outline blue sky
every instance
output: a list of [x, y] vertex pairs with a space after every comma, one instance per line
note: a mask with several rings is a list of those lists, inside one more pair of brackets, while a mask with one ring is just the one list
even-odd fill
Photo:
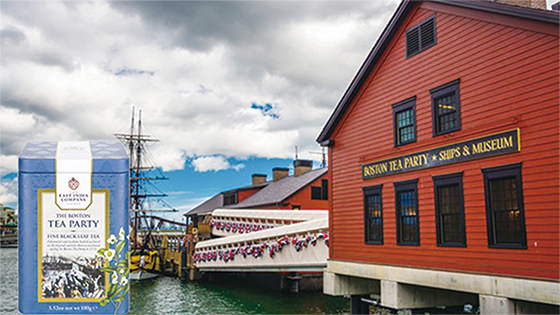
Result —
[[[166, 200], [171, 205], [179, 209], [181, 214], [186, 210], [191, 208], [196, 205], [219, 192], [238, 187], [248, 186], [251, 185], [251, 174], [266, 174], [268, 179], [272, 179], [272, 169], [275, 167], [280, 167], [293, 168], [293, 159], [277, 159], [251, 158], [247, 160], [239, 161], [233, 159], [229, 162], [233, 163], [246, 165], [239, 170], [231, 169], [218, 171], [202, 172], [195, 171], [193, 166], [189, 166], [182, 170], [178, 170], [164, 173], [170, 180], [159, 181], [158, 186], [169, 195]], [[179, 218], [180, 215], [166, 213], [167, 217]], [[314, 167], [320, 167], [320, 161], [314, 161]]]
[[183, 212], [221, 191], [250, 184], [252, 173], [271, 174], [272, 167], [291, 167], [297, 145], [300, 159], [315, 159], [317, 166], [321, 157], [308, 152], [321, 150], [315, 140], [345, 90], [398, 5], [398, 0], [374, 1], [54, 1], [2, 1], [0, 11], [1, 78], [0, 103], [0, 203], [17, 208], [17, 157], [26, 142], [45, 140], [83, 141], [114, 138], [114, 134], [129, 131], [132, 106], [143, 110], [144, 131], [162, 140], [150, 148], [155, 162], [170, 179], [158, 186], [169, 194], [168, 203]]

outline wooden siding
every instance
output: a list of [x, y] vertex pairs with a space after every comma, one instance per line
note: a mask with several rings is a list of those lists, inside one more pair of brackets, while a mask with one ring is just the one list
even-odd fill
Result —
[[[429, 3], [416, 8], [405, 22], [333, 133], [334, 146], [329, 151], [331, 173], [332, 211], [330, 217], [330, 259], [509, 276], [559, 280], [560, 232], [559, 85], [559, 46], [558, 29], [551, 35], [551, 26], [527, 21], [515, 28], [513, 19], [495, 18], [500, 24], [491, 22], [488, 13], [481, 14], [469, 9], [451, 10], [449, 6]], [[480, 169], [522, 162], [522, 179], [528, 249], [497, 249], [488, 247], [483, 175]], [[361, 165], [379, 160], [514, 129], [520, 128], [521, 152], [366, 180], [361, 178]], [[463, 171], [467, 248], [437, 247], [434, 196], [432, 176], [453, 173]], [[395, 194], [393, 182], [418, 178], [420, 246], [396, 245]], [[432, 115], [430, 89], [460, 78], [460, 93], [462, 130], [437, 137], [432, 137]], [[384, 245], [364, 245], [364, 228], [362, 187], [382, 184]], [[393, 142], [392, 104], [416, 95], [417, 142], [395, 148]], [[404, 30], [434, 14], [436, 15], [437, 45], [406, 60]]]
[[[287, 206], [283, 207], [283, 209], [292, 209], [292, 205], [300, 205], [302, 210], [328, 210], [329, 200], [315, 200], [311, 199], [311, 191], [313, 186], [321, 187], [322, 179], [328, 179], [328, 173], [313, 181], [310, 185], [305, 187], [290, 197], [285, 202], [290, 204]], [[329, 198], [331, 197], [329, 192]]]
[[243, 201], [257, 192], [261, 189], [263, 188], [261, 187], [254, 187], [256, 188], [243, 189], [239, 190], [238, 193], [238, 203], [242, 202]]

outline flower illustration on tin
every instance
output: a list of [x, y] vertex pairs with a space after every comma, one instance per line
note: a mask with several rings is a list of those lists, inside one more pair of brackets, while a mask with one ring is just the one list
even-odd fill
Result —
[[111, 249], [108, 249], [105, 253], [105, 257], [110, 261], [114, 258], [115, 254], [115, 250]]
[[119, 233], [119, 237], [118, 235], [119, 240], [121, 240], [121, 241], [125, 239], [125, 233], [123, 228], [121, 226]]
[[122, 277], [124, 278], [121, 278], [120, 283], [121, 286], [124, 286], [128, 284], [128, 279], [126, 277]]
[[126, 298], [129, 292], [129, 283], [128, 279], [129, 273], [129, 252], [124, 248], [127, 248], [128, 238], [123, 227], [121, 227], [118, 234], [118, 238], [112, 233], [107, 240], [108, 247], [104, 248], [99, 248], [97, 254], [105, 258], [105, 264], [99, 271], [106, 273], [110, 280], [106, 290], [105, 298], [100, 301], [100, 305], [104, 307], [107, 305], [113, 305], [116, 314], [122, 303]]
[[112, 276], [111, 277], [111, 284], [116, 284], [118, 283], [118, 279], [119, 277], [117, 273], [118, 272], [113, 272]]
[[109, 238], [107, 240], [108, 243], [111, 244], [111, 245], [116, 243], [117, 241], [117, 239], [114, 234], [111, 234]]

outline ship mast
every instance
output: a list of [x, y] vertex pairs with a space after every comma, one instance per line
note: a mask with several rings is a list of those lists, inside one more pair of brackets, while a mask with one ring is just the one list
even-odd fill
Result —
[[[142, 151], [142, 142], [138, 141], [136, 147], [136, 164], [134, 169], [135, 173], [133, 179], [131, 179], [131, 186], [134, 191], [131, 195], [131, 201], [134, 202], [134, 216], [135, 220], [134, 225], [134, 247], [138, 247], [139, 242], [138, 233], [138, 229], [140, 228], [140, 224], [139, 211], [141, 208], [139, 195], [140, 191], [140, 183], [138, 179], [140, 176], [141, 163]], [[141, 110], [139, 110], [138, 129], [138, 139], [140, 139], [141, 135]], [[132, 169], [131, 172], [132, 175]]]
[[[138, 111], [137, 129], [135, 133], [135, 108], [133, 107], [130, 133], [126, 134], [115, 134], [115, 136], [126, 144], [129, 148], [130, 166], [130, 204], [129, 208], [131, 213], [131, 239], [133, 248], [139, 248], [142, 243], [147, 244], [148, 239], [141, 240], [139, 234], [142, 224], [141, 220], [144, 218], [147, 230], [151, 228], [147, 218], [147, 212], [171, 212], [178, 211], [159, 198], [165, 197], [168, 195], [158, 191], [157, 193], [149, 193], [147, 188], [156, 188], [150, 184], [150, 180], [162, 180], [167, 179], [159, 169], [147, 162], [149, 156], [146, 151], [148, 142], [158, 142], [159, 140], [155, 139], [148, 135], [142, 134], [142, 110]], [[169, 209], [156, 209], [146, 208], [145, 200], [149, 198], [158, 198], [159, 202]], [[150, 176], [146, 173], [152, 170], [158, 171], [156, 176]], [[152, 234], [148, 231], [147, 239]]]

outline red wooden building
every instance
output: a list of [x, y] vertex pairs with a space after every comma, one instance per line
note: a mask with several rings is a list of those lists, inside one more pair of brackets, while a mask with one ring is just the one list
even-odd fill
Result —
[[221, 208], [284, 210], [327, 210], [329, 206], [328, 195], [328, 172], [327, 168], [312, 169], [312, 160], [294, 160], [294, 166], [292, 176], [289, 168], [273, 168], [272, 173], [272, 180], [267, 181], [267, 174], [252, 174], [252, 185], [221, 192], [192, 209], [185, 214], [196, 226], [204, 220], [208, 221], [213, 210]]
[[[559, 101], [559, 13], [544, 9], [544, 1], [402, 1], [318, 137], [318, 142], [329, 147], [331, 205], [330, 222], [330, 259], [325, 278], [325, 293], [333, 295], [354, 295], [354, 311], [360, 311], [359, 295], [374, 295], [382, 306], [398, 309], [469, 303], [479, 304], [482, 313], [558, 312], [560, 302]], [[519, 5], [536, 5], [540, 8]]]

